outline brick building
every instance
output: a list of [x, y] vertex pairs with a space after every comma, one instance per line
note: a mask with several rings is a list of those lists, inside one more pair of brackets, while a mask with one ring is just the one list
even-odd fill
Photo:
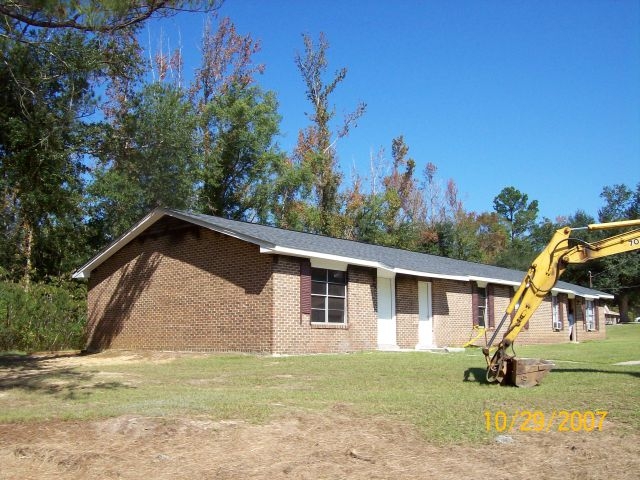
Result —
[[[292, 354], [390, 349], [423, 349], [464, 345], [482, 324], [491, 332], [497, 325], [524, 273], [512, 270], [402, 250], [165, 209], [156, 209], [76, 272], [74, 278], [88, 278], [88, 350], [96, 351], [110, 348], [188, 351], [226, 351]], [[613, 298], [608, 294], [559, 281], [517, 339], [521, 343], [569, 342], [568, 315], [572, 311], [578, 340], [605, 337], [604, 308], [599, 308], [601, 300]]]

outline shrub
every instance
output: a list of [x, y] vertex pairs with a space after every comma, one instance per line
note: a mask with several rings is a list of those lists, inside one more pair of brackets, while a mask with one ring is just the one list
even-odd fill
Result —
[[86, 289], [84, 285], [60, 279], [53, 279], [46, 283], [31, 284], [28, 292], [19, 284], [0, 280], [0, 351], [18, 350], [27, 352], [78, 349], [84, 347], [84, 331], [86, 323]]

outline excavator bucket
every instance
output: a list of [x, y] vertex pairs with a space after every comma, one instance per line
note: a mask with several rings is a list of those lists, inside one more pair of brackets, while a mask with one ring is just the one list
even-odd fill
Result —
[[504, 379], [503, 383], [525, 388], [532, 387], [540, 384], [543, 379], [555, 365], [551, 362], [546, 360], [531, 358], [526, 358], [510, 357], [505, 360], [507, 363], [507, 374]]

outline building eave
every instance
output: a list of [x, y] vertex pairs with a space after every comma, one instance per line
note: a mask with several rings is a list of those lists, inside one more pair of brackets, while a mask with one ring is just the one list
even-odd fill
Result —
[[155, 209], [136, 224], [115, 240], [108, 246], [72, 274], [72, 278], [77, 279], [88, 279], [92, 271], [107, 260], [125, 245], [137, 237], [142, 232], [162, 218], [167, 213], [162, 209]]
[[[434, 268], [437, 272], [412, 269], [410, 264], [407, 268], [402, 268], [378, 259], [357, 258], [358, 256], [330, 253], [327, 245], [320, 249], [304, 248], [304, 243], [298, 242], [299, 246], [285, 246], [275, 237], [268, 235], [260, 238], [262, 232], [244, 228], [234, 229], [232, 221], [215, 221], [210, 217], [162, 208], [156, 208], [126, 232], [72, 274], [74, 279], [87, 279], [95, 269], [154, 224], [164, 217], [170, 217], [199, 226], [211, 231], [259, 246], [261, 254], [284, 255], [315, 260], [317, 265], [335, 265], [345, 269], [347, 265], [352, 265], [377, 269], [378, 276], [393, 277], [397, 275], [409, 275], [426, 279], [440, 279], [467, 282], [479, 282], [517, 287], [521, 283], [512, 279], [500, 278], [490, 273], [485, 277], [478, 271], [475, 276], [462, 273], [446, 273], [442, 266]], [[581, 290], [557, 286], [552, 291], [556, 293], [564, 293], [589, 299], [614, 299], [613, 295], [593, 290], [579, 292]], [[418, 261], [427, 267], [428, 263]]]
[[247, 235], [225, 228], [213, 225], [194, 216], [186, 215], [180, 212], [163, 208], [156, 208], [126, 232], [72, 274], [72, 278], [77, 279], [85, 279], [89, 278], [92, 271], [103, 263], [124, 246], [136, 238], [142, 233], [162, 218], [166, 216], [171, 217], [200, 226], [200, 227], [244, 241], [255, 244], [263, 248], [273, 248], [274, 245], [257, 238]]

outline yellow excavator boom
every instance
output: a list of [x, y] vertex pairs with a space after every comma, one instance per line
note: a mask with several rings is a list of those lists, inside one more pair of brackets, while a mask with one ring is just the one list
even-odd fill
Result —
[[[529, 386], [537, 383], [549, 370], [549, 364], [537, 365], [516, 365], [516, 359], [507, 355], [506, 350], [514, 341], [545, 297], [553, 288], [568, 265], [582, 263], [612, 255], [640, 249], [640, 229], [629, 231], [592, 243], [570, 238], [572, 231], [579, 230], [600, 230], [640, 226], [640, 219], [624, 221], [595, 224], [580, 228], [565, 227], [557, 230], [549, 243], [532, 263], [505, 312], [504, 316], [483, 351], [488, 363], [487, 378], [490, 382], [507, 383], [523, 384], [518, 386]], [[491, 357], [491, 346], [502, 326], [511, 317], [509, 325], [501, 341]], [[522, 378], [513, 380], [508, 374], [522, 370]], [[530, 372], [541, 372], [535, 376]]]

